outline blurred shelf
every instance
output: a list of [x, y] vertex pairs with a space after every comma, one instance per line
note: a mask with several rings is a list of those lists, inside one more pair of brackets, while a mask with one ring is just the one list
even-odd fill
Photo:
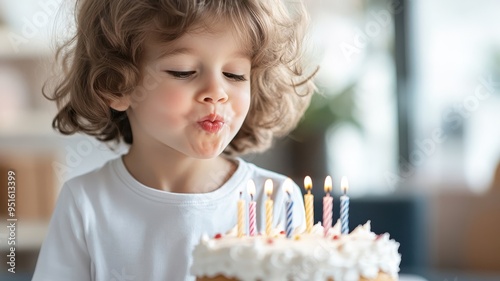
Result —
[[12, 120], [7, 121], [5, 119], [0, 122], [0, 150], [14, 151], [29, 150], [27, 151], [41, 150], [43, 151], [48, 149], [50, 150], [59, 148], [64, 140], [71, 138], [62, 136], [51, 127], [52, 118], [54, 117], [55, 113], [50, 110], [39, 110], [21, 114], [12, 117]]
[[3, 120], [0, 121], [0, 138], [16, 136], [43, 136], [52, 135], [53, 131], [51, 124], [52, 120], [56, 113], [51, 110], [37, 110], [31, 111], [23, 110], [27, 112], [15, 112], [3, 117]]
[[[26, 39], [22, 39], [22, 35], [20, 35], [8, 29], [4, 26], [0, 26], [0, 60], [4, 60], [6, 59], [10, 60], [15, 59], [38, 59], [42, 57], [48, 57], [52, 56], [54, 52], [50, 49], [51, 43], [48, 41], [38, 38]], [[28, 40], [26, 41], [21, 41], [17, 42], [16, 40]], [[17, 47], [15, 44], [17, 43]]]
[[[19, 219], [16, 223], [16, 242], [15, 246], [17, 250], [23, 251], [38, 250], [42, 244], [47, 232], [49, 223], [48, 221], [44, 221], [28, 220]], [[8, 238], [9, 232], [8, 227], [1, 227], [0, 231], [0, 235], [2, 241]], [[6, 243], [0, 243], [0, 248], [2, 252], [7, 250], [11, 247]], [[6, 218], [0, 218], [4, 224], [7, 221]]]

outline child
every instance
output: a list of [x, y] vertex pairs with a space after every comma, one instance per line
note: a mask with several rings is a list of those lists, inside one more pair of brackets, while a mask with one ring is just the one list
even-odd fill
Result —
[[[189, 271], [192, 250], [204, 232], [210, 236], [228, 231], [236, 225], [236, 204], [241, 192], [246, 200], [250, 200], [245, 186], [250, 179], [255, 181], [259, 231], [264, 231], [264, 181], [269, 178], [274, 181], [274, 225], [284, 225], [284, 176], [257, 167], [234, 156], [268, 149], [274, 136], [286, 134], [295, 126], [307, 106], [314, 87], [311, 76], [304, 76], [302, 68], [302, 42], [306, 17], [302, 3], [284, 5], [280, 0], [86, 0], [77, 2], [77, 35], [57, 53], [63, 56], [66, 74], [51, 98], [57, 102], [60, 109], [52, 125], [64, 134], [83, 132], [104, 141], [123, 141], [130, 145], [128, 153], [85, 175], [77, 177], [65, 183], [59, 196], [46, 239], [41, 249], [33, 280], [107, 280], [194, 280]], [[294, 225], [299, 226], [304, 220], [303, 204], [298, 186], [294, 186], [293, 195], [295, 209]], [[69, 47], [73, 52], [64, 52]]]

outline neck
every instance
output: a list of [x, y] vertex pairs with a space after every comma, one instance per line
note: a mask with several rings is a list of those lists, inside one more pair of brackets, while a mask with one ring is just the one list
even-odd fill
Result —
[[200, 159], [189, 157], [170, 148], [156, 149], [150, 149], [146, 146], [136, 146], [132, 145], [129, 151], [123, 158], [124, 163], [128, 171], [136, 180], [149, 187], [161, 190], [177, 193], [204, 193], [214, 191], [224, 184], [235, 171], [236, 165], [232, 162], [220, 156], [212, 159]]

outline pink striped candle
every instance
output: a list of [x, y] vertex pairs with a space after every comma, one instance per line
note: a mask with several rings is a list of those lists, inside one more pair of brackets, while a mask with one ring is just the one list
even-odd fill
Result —
[[324, 188], [326, 194], [324, 198], [323, 199], [323, 220], [324, 236], [326, 237], [329, 230], [332, 226], [333, 208], [333, 197], [329, 195], [332, 189], [332, 180], [330, 176], [326, 176]]
[[249, 236], [255, 236], [256, 234], [256, 202], [254, 201], [255, 189], [255, 184], [253, 180], [249, 180], [247, 184], [247, 190], [251, 197], [251, 201], [249, 204]]

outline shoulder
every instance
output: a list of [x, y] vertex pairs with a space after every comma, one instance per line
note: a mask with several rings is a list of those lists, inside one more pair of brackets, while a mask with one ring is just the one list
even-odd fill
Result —
[[77, 213], [86, 217], [90, 214], [94, 214], [94, 210], [101, 208], [104, 202], [109, 202], [111, 198], [118, 198], [119, 192], [117, 192], [117, 188], [121, 186], [116, 170], [117, 161], [119, 161], [119, 158], [110, 160], [101, 166], [81, 175], [77, 176], [66, 181], [60, 190], [57, 201], [57, 208], [61, 212], [73, 212], [70, 210], [78, 210]]
[[[256, 165], [252, 163], [246, 162], [245, 160], [237, 158], [243, 169], [246, 169], [246, 176], [247, 180], [252, 179], [256, 186], [258, 193], [260, 188], [263, 191], [265, 182], [267, 179], [271, 179], [273, 182], [273, 186], [275, 190], [274, 194], [279, 194], [282, 192], [283, 188], [282, 188], [285, 181], [289, 177], [285, 175], [263, 168]], [[299, 186], [292, 180], [292, 184], [294, 191], [295, 189], [294, 193], [299, 194], [301, 193]]]
[[92, 192], [102, 188], [103, 187], [108, 186], [114, 182], [116, 182], [116, 177], [115, 166], [120, 159], [119, 157], [110, 160], [101, 166], [81, 175], [75, 177], [68, 180], [64, 183], [63, 189], [71, 190], [71, 193]]
[[253, 179], [255, 181], [261, 181], [263, 182], [267, 179], [272, 179], [272, 180], [280, 183], [284, 181], [287, 177], [287, 176], [281, 174], [264, 168], [258, 166], [252, 163], [246, 161], [240, 158], [237, 158], [241, 167], [246, 170], [246, 172], [249, 178]]
[[[264, 187], [266, 179], [272, 179], [273, 183], [274, 192], [273, 193], [276, 199], [280, 199], [280, 197], [284, 196], [284, 184], [286, 179], [290, 177], [258, 166], [252, 163], [246, 162], [245, 160], [238, 158], [239, 163], [240, 161], [240, 166], [246, 170], [247, 179], [252, 179], [256, 185], [257, 193], [264, 191]], [[301, 196], [302, 190], [296, 182], [292, 180], [292, 192], [293, 196], [297, 199]]]

